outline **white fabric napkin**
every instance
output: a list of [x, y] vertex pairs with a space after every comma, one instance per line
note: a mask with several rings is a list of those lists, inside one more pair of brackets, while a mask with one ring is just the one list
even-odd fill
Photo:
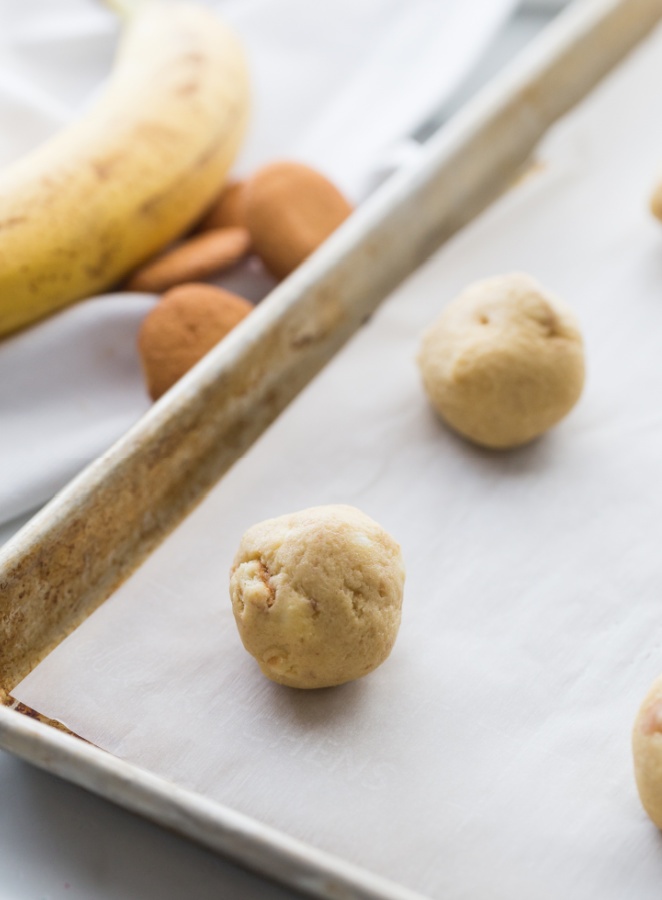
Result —
[[[243, 173], [272, 158], [295, 157], [324, 169], [354, 200], [360, 200], [389, 170], [416, 151], [406, 137], [451, 94], [512, 8], [516, 0], [338, 0], [311, 3], [305, 0], [208, 0], [213, 7], [236, 27], [247, 48], [254, 85], [253, 125], [237, 167]], [[5, 522], [47, 500], [86, 463], [108, 448], [149, 406], [134, 345], [137, 330], [154, 297], [116, 294], [85, 301], [0, 344], [0, 522]], [[0, 0], [0, 165], [16, 159], [83, 111], [93, 100], [110, 69], [120, 24], [100, 0]]]

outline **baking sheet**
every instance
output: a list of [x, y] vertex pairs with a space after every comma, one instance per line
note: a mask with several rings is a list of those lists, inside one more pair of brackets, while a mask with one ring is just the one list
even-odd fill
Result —
[[[629, 730], [641, 697], [662, 666], [661, 564], [656, 527], [662, 512], [662, 490], [657, 475], [662, 448], [662, 230], [646, 213], [647, 194], [662, 158], [662, 120], [657, 114], [656, 88], [662, 76], [662, 32], [658, 34], [552, 133], [541, 150], [539, 170], [411, 277], [184, 523], [127, 583], [14, 691], [17, 698], [64, 723], [101, 747], [433, 897], [658, 898], [662, 870], [662, 839], [640, 810], [631, 773]], [[322, 692], [298, 693], [267, 682], [242, 648], [234, 628], [227, 591], [228, 568], [243, 529], [261, 518], [325, 502], [352, 502], [380, 521], [402, 544], [408, 571], [402, 631], [389, 662], [363, 681]], [[471, 448], [450, 433], [433, 417], [422, 394], [414, 361], [420, 331], [467, 282], [515, 269], [528, 271], [575, 306], [585, 331], [589, 375], [584, 397], [568, 419], [544, 439], [517, 452], [494, 454]]]

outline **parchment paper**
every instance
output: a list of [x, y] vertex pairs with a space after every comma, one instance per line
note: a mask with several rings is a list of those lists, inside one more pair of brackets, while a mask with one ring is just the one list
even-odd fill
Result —
[[[631, 771], [630, 728], [640, 699], [662, 667], [662, 480], [662, 229], [647, 212], [647, 196], [662, 156], [662, 36], [660, 32], [551, 135], [541, 150], [542, 167], [412, 277], [127, 584], [49, 657], [15, 692], [21, 700], [60, 720], [99, 746], [435, 898], [659, 899], [662, 879], [662, 840], [640, 808]], [[300, 693], [268, 683], [238, 642], [227, 596], [228, 569], [243, 529], [259, 519], [315, 504], [340, 501], [355, 504], [382, 523], [402, 544], [408, 572], [402, 630], [391, 659], [370, 677], [338, 689]], [[420, 331], [463, 286], [475, 279], [510, 270], [526, 270], [576, 308], [585, 331], [589, 372], [585, 395], [567, 420], [542, 440], [518, 452], [490, 453], [471, 448], [446, 430], [427, 407], [414, 362]]]

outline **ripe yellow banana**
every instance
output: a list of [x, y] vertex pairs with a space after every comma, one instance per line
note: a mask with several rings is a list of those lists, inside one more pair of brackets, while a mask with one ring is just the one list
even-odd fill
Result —
[[82, 119], [0, 174], [0, 336], [11, 332], [71, 302], [105, 290], [187, 228], [219, 191], [244, 134], [248, 111], [248, 77], [242, 50], [236, 38], [210, 11], [186, 2], [163, 3], [158, 0], [113, 0], [118, 7], [137, 8], [130, 14], [109, 84], [95, 107]]

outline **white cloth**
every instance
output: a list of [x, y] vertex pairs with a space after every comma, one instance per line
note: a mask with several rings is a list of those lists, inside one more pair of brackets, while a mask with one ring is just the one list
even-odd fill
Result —
[[[351, 196], [359, 200], [403, 154], [398, 143], [449, 96], [513, 6], [512, 0], [353, 0], [210, 0], [209, 4], [235, 25], [247, 48], [254, 85], [255, 102], [252, 128], [237, 169], [246, 173], [265, 160], [294, 156], [322, 168]], [[139, 323], [153, 301], [147, 297], [111, 295], [82, 303], [0, 344], [0, 523], [44, 502], [87, 462], [106, 450], [148, 407], [134, 345]], [[0, 165], [17, 158], [80, 113], [91, 103], [111, 66], [119, 25], [100, 0], [0, 0]], [[257, 300], [270, 284], [253, 278], [249, 290]]]

